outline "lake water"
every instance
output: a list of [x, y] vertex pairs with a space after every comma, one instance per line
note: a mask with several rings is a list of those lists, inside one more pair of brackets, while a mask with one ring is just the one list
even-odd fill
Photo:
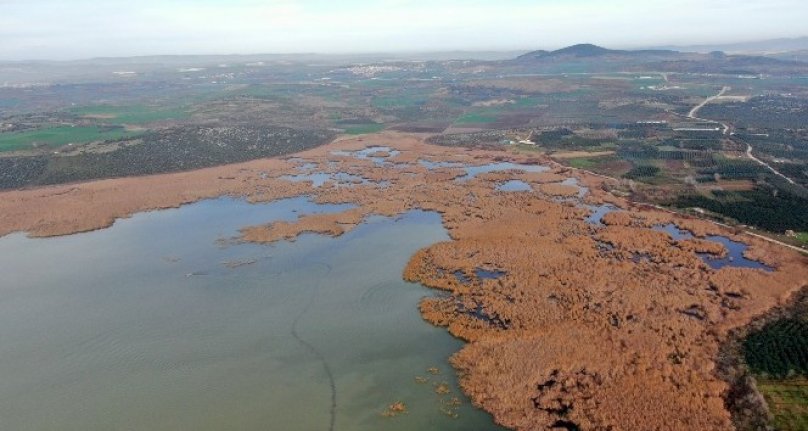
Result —
[[[489, 415], [472, 407], [460, 392], [446, 359], [463, 345], [444, 330], [423, 322], [416, 303], [431, 290], [401, 280], [402, 269], [415, 250], [448, 238], [437, 214], [415, 211], [395, 219], [374, 217], [340, 238], [309, 235], [271, 246], [231, 243], [238, 228], [278, 220], [292, 220], [300, 214], [346, 209], [345, 205], [318, 206], [301, 197], [258, 206], [231, 199], [209, 200], [178, 209], [140, 214], [101, 231], [50, 239], [29, 239], [18, 233], [0, 239], [0, 429], [13, 431], [202, 430], [496, 430]], [[381, 415], [388, 404], [404, 401], [409, 413], [390, 418]], [[446, 382], [453, 395], [438, 395], [432, 385]], [[460, 407], [450, 405], [451, 396], [460, 398]], [[431, 366], [440, 369], [439, 376], [426, 372]], [[425, 384], [416, 382], [416, 375], [429, 379]]]
[[322, 186], [327, 182], [332, 181], [340, 185], [368, 184], [370, 181], [360, 176], [341, 172], [333, 173], [312, 172], [310, 173], [284, 176], [281, 178], [294, 182], [299, 182], [308, 181], [312, 182], [312, 188], [318, 188]]
[[481, 174], [493, 172], [498, 172], [512, 170], [527, 172], [545, 172], [550, 170], [550, 168], [545, 166], [528, 164], [523, 164], [508, 162], [497, 162], [476, 166], [463, 166], [466, 174], [455, 179], [459, 181], [465, 181], [473, 178]]
[[598, 226], [603, 226], [602, 220], [605, 215], [611, 212], [618, 211], [617, 207], [610, 204], [605, 204], [601, 205], [585, 205], [586, 208], [593, 212], [584, 220], [588, 223]]
[[[748, 259], [743, 255], [749, 246], [743, 243], [734, 241], [726, 237], [720, 236], [705, 236], [704, 240], [720, 243], [727, 249], [727, 255], [721, 258], [705, 253], [699, 253], [699, 255], [704, 262], [713, 269], [719, 269], [726, 267], [746, 268], [757, 269], [768, 271], [772, 271], [772, 268], [762, 263]], [[685, 240], [694, 238], [691, 232], [679, 229], [675, 224], [668, 224], [654, 227], [654, 230], [667, 233], [675, 240]]]
[[[400, 151], [392, 149], [386, 146], [370, 146], [361, 150], [353, 151], [344, 151], [342, 150], [332, 151], [333, 155], [352, 157], [359, 159], [368, 159], [373, 161], [375, 165], [380, 166], [387, 164], [387, 159], [394, 157], [400, 154]], [[378, 154], [385, 154], [382, 156], [376, 154]]]
[[527, 183], [523, 181], [519, 180], [509, 180], [509, 181], [499, 184], [496, 189], [500, 191], [512, 192], [525, 191], [532, 191], [532, 187]]

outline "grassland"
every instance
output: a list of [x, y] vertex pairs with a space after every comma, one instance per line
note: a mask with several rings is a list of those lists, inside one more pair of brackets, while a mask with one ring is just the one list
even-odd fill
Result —
[[745, 359], [755, 377], [758, 388], [765, 398], [773, 419], [772, 425], [779, 431], [808, 431], [808, 321], [798, 316], [774, 322], [749, 335], [744, 344]]
[[165, 120], [183, 119], [188, 117], [189, 113], [185, 110], [181, 108], [160, 108], [141, 105], [126, 106], [97, 105], [77, 108], [71, 110], [71, 112], [82, 117], [91, 118], [104, 122], [120, 124], [145, 124]]
[[808, 379], [804, 377], [784, 380], [757, 378], [757, 386], [765, 398], [773, 417], [773, 425], [777, 430], [786, 431], [803, 431], [808, 430]]
[[598, 164], [590, 158], [573, 158], [566, 161], [572, 167], [582, 169], [589, 169], [596, 166]]
[[419, 106], [426, 102], [428, 96], [417, 94], [413, 95], [399, 94], [401, 95], [381, 96], [373, 97], [372, 105], [377, 108], [382, 109], [393, 109]]
[[370, 124], [357, 124], [348, 126], [344, 126], [345, 128], [345, 133], [351, 135], [355, 135], [373, 133], [379, 132], [386, 127], [382, 124], [368, 123]]
[[38, 147], [57, 147], [69, 144], [80, 144], [97, 141], [120, 139], [136, 135], [136, 133], [128, 131], [122, 128], [104, 128], [93, 126], [80, 127], [64, 126], [60, 126], [37, 130], [0, 134], [0, 152], [32, 149]]
[[458, 117], [454, 124], [482, 124], [495, 122], [497, 118], [491, 114], [479, 112], [471, 112]]

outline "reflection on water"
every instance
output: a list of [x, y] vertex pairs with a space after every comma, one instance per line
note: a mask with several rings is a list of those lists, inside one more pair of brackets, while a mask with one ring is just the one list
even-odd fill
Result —
[[749, 246], [740, 242], [736, 242], [722, 236], [707, 236], [705, 240], [716, 242], [723, 244], [728, 251], [727, 257], [719, 258], [706, 254], [701, 255], [704, 261], [711, 267], [715, 269], [719, 269], [726, 266], [733, 267], [739, 267], [757, 269], [761, 269], [767, 271], [772, 271], [771, 267], [756, 261], [750, 260], [744, 257], [744, 253]]
[[[462, 346], [443, 329], [430, 326], [421, 320], [416, 304], [429, 290], [400, 280], [403, 267], [417, 249], [448, 238], [435, 214], [414, 211], [396, 220], [375, 217], [339, 239], [310, 235], [272, 246], [245, 244], [225, 246], [217, 239], [234, 237], [240, 227], [276, 220], [291, 220], [303, 213], [343, 210], [347, 205], [318, 206], [304, 199], [291, 199], [264, 205], [251, 205], [241, 201], [218, 199], [176, 209], [136, 215], [106, 230], [52, 239], [28, 239], [19, 233], [0, 239], [0, 376], [0, 414], [2, 429], [88, 431], [119, 429], [152, 430], [326, 430], [330, 428], [333, 378], [336, 430], [496, 430], [487, 414], [472, 408], [460, 394], [446, 358]], [[442, 396], [436, 394], [432, 385], [446, 381], [463, 402], [456, 420], [440, 412]], [[390, 419], [380, 416], [387, 404], [404, 401], [410, 413]], [[433, 377], [426, 369], [440, 367], [441, 374]], [[430, 379], [425, 383], [415, 382], [416, 375]]]
[[[756, 261], [750, 260], [744, 257], [744, 252], [748, 249], [748, 245], [740, 242], [733, 241], [727, 237], [719, 236], [706, 236], [704, 240], [720, 243], [726, 248], [728, 252], [726, 256], [722, 258], [718, 258], [712, 254], [700, 253], [699, 255], [705, 263], [714, 269], [720, 269], [724, 267], [733, 267], [759, 269], [769, 271], [773, 270], [766, 265]], [[695, 238], [690, 232], [680, 229], [674, 224], [666, 224], [668, 225], [655, 226], [654, 230], [668, 233], [675, 240], [685, 240]]]

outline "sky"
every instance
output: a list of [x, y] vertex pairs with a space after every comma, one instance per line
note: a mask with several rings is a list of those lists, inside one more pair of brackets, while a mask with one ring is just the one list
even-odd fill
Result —
[[0, 0], [0, 60], [59, 59], [175, 54], [333, 53], [443, 51], [448, 50], [518, 50], [551, 49], [584, 42], [615, 48], [725, 43], [807, 35], [808, 0], [609, 0], [262, 0]]

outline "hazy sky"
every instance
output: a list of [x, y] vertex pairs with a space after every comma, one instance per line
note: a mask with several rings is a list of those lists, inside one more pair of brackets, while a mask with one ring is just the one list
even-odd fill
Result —
[[634, 47], [665, 44], [695, 44], [754, 40], [767, 38], [803, 36], [807, 34], [808, 0], [608, 0], [263, 0], [0, 0], [0, 59], [62, 59], [159, 54], [287, 53], [294, 52], [344, 53], [369, 52], [555, 48], [575, 43], [591, 42], [612, 47]]

